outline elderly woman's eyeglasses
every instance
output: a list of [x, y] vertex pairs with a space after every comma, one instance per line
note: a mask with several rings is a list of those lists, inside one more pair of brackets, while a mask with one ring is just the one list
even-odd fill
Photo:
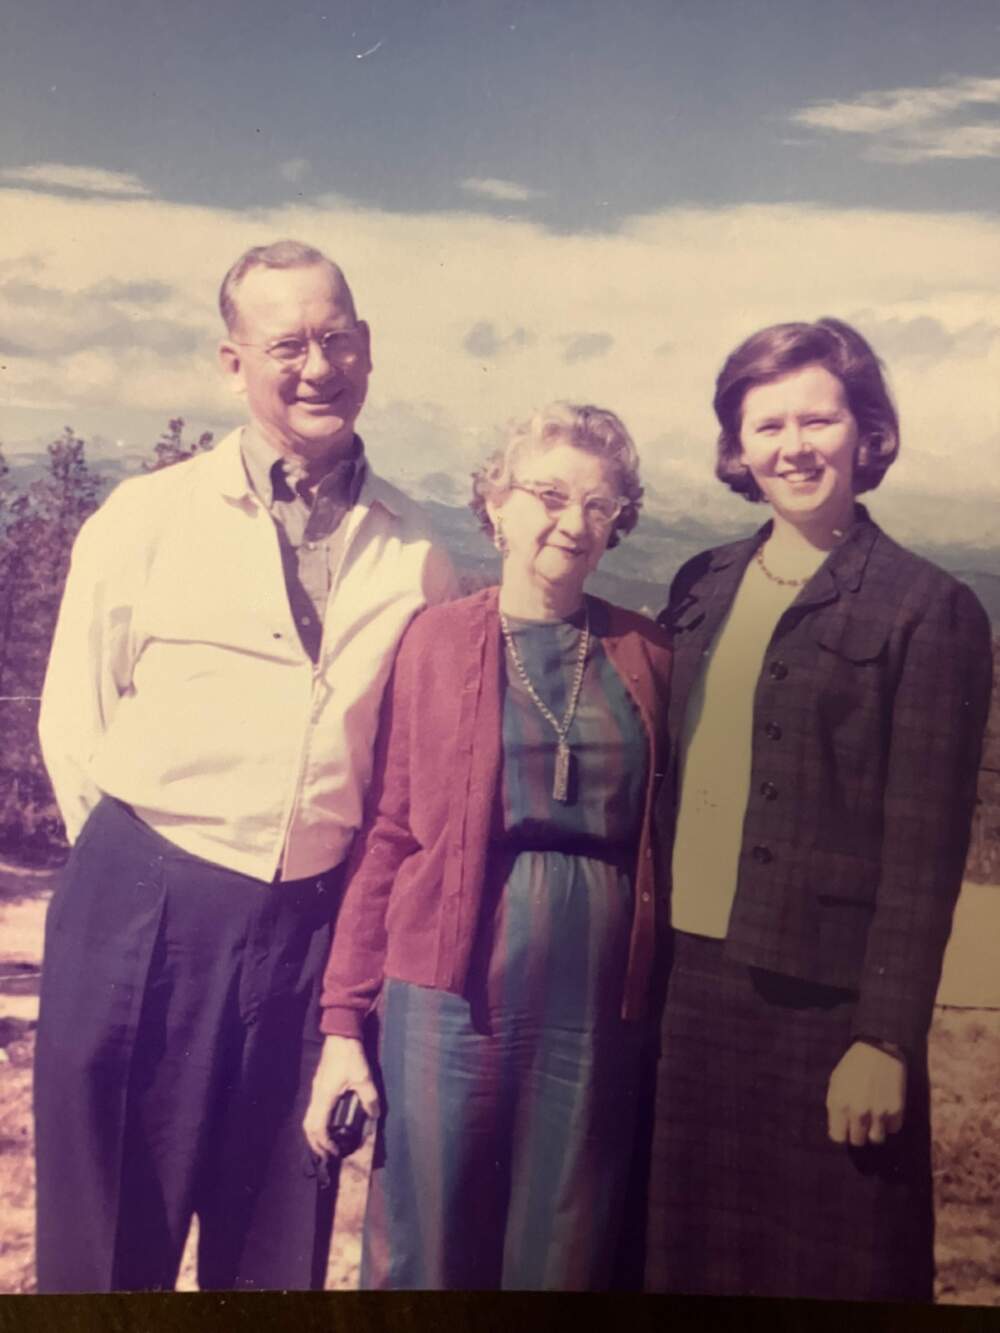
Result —
[[360, 358], [362, 348], [358, 333], [356, 329], [329, 331], [314, 339], [288, 336], [262, 344], [233, 340], [240, 346], [258, 348], [283, 368], [294, 371], [301, 368], [306, 363], [310, 346], [314, 343], [318, 346], [325, 360], [344, 368], [351, 366]]
[[528, 493], [540, 501], [550, 515], [559, 515], [575, 502], [580, 503], [586, 523], [594, 529], [603, 529], [612, 525], [622, 512], [627, 502], [626, 498], [597, 495], [573, 495], [563, 488], [551, 485], [511, 482], [510, 488]]

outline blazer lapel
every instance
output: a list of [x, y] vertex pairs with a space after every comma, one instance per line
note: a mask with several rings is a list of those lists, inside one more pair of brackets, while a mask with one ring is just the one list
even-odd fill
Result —
[[[778, 634], [800, 620], [799, 612], [807, 613], [840, 601], [842, 593], [854, 593], [860, 587], [871, 551], [878, 534], [878, 528], [870, 519], [864, 507], [858, 504], [855, 508], [854, 521], [843, 539], [816, 573], [802, 589], [779, 623]], [[847, 614], [849, 607], [842, 602], [840, 607], [831, 610], [831, 615]]]

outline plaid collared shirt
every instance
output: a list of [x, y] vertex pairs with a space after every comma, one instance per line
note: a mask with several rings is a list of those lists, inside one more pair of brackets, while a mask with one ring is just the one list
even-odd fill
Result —
[[321, 474], [307, 485], [252, 425], [245, 427], [241, 439], [241, 453], [250, 483], [276, 524], [290, 609], [302, 644], [314, 663], [319, 659], [328, 599], [343, 552], [344, 519], [356, 500], [365, 477], [366, 463], [362, 440], [356, 436], [349, 456], [331, 459]]

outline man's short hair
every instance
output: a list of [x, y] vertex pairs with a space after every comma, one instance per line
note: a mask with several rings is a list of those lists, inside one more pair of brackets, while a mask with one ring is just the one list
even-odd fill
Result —
[[258, 267], [285, 269], [322, 264], [334, 271], [347, 288], [341, 271], [329, 258], [316, 248], [293, 239], [283, 239], [266, 245], [252, 247], [239, 257], [226, 273], [221, 285], [219, 295], [219, 309], [227, 329], [233, 331], [238, 320], [237, 289], [249, 272]]

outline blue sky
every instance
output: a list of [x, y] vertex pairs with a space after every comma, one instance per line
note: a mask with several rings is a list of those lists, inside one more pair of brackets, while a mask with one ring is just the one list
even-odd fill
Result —
[[174, 411], [218, 430], [239, 419], [212, 370], [217, 278], [244, 245], [288, 233], [318, 242], [343, 260], [374, 327], [377, 369], [364, 428], [388, 452], [387, 471], [418, 471], [426, 454], [461, 469], [497, 423], [557, 394], [604, 400], [630, 422], [661, 489], [718, 504], [706, 468], [711, 380], [730, 345], [762, 322], [832, 313], [856, 320], [887, 359], [908, 431], [895, 509], [912, 528], [923, 524], [945, 458], [953, 494], [983, 500], [981, 459], [1000, 433], [1000, 226], [1000, 5], [978, 1], [622, 0], [617, 5], [579, 0], [380, 0], [340, 2], [33, 0], [0, 17], [0, 413], [0, 438], [16, 445], [63, 423], [131, 442]]
[[[677, 203], [788, 202], [928, 207], [978, 208], [1000, 203], [1000, 177], [979, 159], [925, 160], [919, 173], [864, 160], [853, 137], [812, 131], [790, 117], [816, 101], [845, 102], [874, 90], [996, 76], [1000, 67], [1000, 10], [994, 0], [928, 4], [927, 0], [748, 0], [601, 0], [382, 0], [356, 1], [192, 0], [35, 0], [9, 9], [1, 33], [7, 54], [0, 92], [0, 151], [7, 167], [46, 161], [99, 165], [136, 174], [166, 198], [244, 208], [281, 203], [296, 193], [332, 192], [393, 210], [457, 208], [471, 202], [459, 183], [468, 178], [510, 179], [537, 193], [526, 211], [549, 225], [611, 227], [623, 216]], [[998, 123], [996, 101], [983, 116]]]

